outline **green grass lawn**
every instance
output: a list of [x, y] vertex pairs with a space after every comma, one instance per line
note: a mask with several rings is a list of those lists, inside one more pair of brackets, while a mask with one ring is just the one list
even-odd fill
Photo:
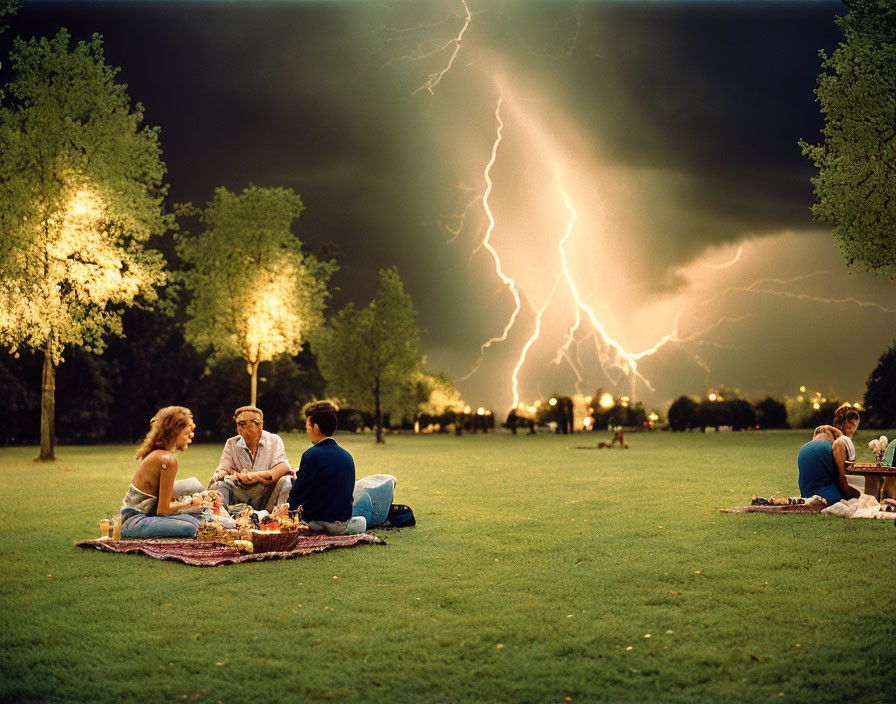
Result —
[[[891, 521], [847, 520], [815, 515], [718, 514], [714, 508], [749, 503], [752, 494], [797, 493], [795, 457], [808, 432], [710, 434], [630, 433], [630, 450], [581, 450], [606, 435], [391, 436], [378, 448], [369, 435], [336, 437], [355, 457], [358, 475], [389, 472], [398, 478], [396, 501], [413, 506], [418, 527], [384, 534], [387, 546], [368, 545], [291, 560], [205, 568], [74, 548], [75, 540], [99, 536], [98, 520], [116, 511], [135, 466], [132, 446], [59, 447], [56, 465], [35, 464], [36, 448], [0, 449], [0, 647], [0, 697], [3, 701], [170, 702], [372, 701], [377, 702], [806, 701], [896, 702], [896, 618], [893, 607], [896, 530]], [[208, 478], [220, 457], [220, 446], [198, 445], [181, 456], [179, 477]], [[295, 434], [284, 438], [295, 465], [308, 441]], [[872, 433], [859, 431], [856, 444], [863, 459]]]

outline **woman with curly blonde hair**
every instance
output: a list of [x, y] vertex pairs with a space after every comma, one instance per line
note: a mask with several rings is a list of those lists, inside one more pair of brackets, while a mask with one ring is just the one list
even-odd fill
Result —
[[195, 427], [191, 411], [185, 407], [171, 406], [160, 409], [152, 419], [150, 429], [135, 456], [140, 462], [124, 498], [121, 513], [121, 538], [194, 538], [200, 522], [194, 517], [179, 512], [193, 508], [191, 501], [173, 501], [173, 487], [179, 464], [173, 452], [186, 450], [192, 440]]

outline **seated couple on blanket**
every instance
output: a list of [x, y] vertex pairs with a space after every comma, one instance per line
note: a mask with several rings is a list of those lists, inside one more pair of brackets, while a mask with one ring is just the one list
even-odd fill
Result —
[[[218, 466], [208, 488], [220, 492], [226, 506], [235, 500], [271, 512], [276, 506], [288, 503], [290, 510], [302, 508], [302, 518], [313, 531], [336, 535], [364, 532], [366, 523], [363, 517], [352, 518], [353, 492], [355, 488], [355, 470], [352, 456], [332, 440], [337, 426], [336, 407], [325, 401], [312, 404], [306, 409], [306, 430], [313, 445], [302, 456], [298, 473], [293, 481], [283, 442], [278, 435], [262, 430], [263, 416], [260, 409], [250, 406], [239, 408], [234, 415], [238, 434], [227, 441]], [[175, 478], [179, 467], [174, 452], [186, 450], [192, 440], [195, 427], [190, 409], [173, 406], [162, 409], [152, 418], [150, 430], [136, 454], [140, 463], [132, 479], [121, 510], [121, 538], [195, 538], [200, 522], [197, 509], [190, 500], [175, 500]]]
[[833, 424], [816, 427], [812, 440], [801, 447], [798, 455], [799, 485], [802, 497], [818, 495], [825, 499], [829, 507], [843, 499], [858, 498], [861, 492], [848, 484], [845, 472], [846, 461], [855, 461], [856, 452], [852, 439], [859, 425], [860, 419], [858, 411], [848, 404], [842, 404], [835, 413]]

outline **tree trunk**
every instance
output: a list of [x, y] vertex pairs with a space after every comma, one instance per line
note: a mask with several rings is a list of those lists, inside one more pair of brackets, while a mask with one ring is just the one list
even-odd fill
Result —
[[56, 443], [55, 428], [55, 366], [48, 346], [45, 350], [42, 380], [41, 413], [41, 439], [39, 461], [55, 461], [55, 447]]
[[381, 444], [385, 442], [383, 437], [382, 420], [380, 401], [380, 383], [378, 378], [375, 383], [375, 387], [374, 391], [375, 397], [375, 411], [376, 433], [376, 443]]
[[251, 396], [250, 405], [252, 406], [256, 406], [257, 396], [257, 373], [259, 362], [255, 362], [248, 365], [251, 378], [251, 389], [250, 398]]

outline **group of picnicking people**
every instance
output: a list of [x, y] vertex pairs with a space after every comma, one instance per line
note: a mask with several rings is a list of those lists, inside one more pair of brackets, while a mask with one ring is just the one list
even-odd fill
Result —
[[[273, 512], [287, 504], [290, 512], [302, 508], [301, 516], [312, 532], [340, 535], [364, 532], [367, 526], [363, 516], [352, 517], [352, 503], [355, 484], [355, 469], [352, 456], [333, 440], [337, 426], [336, 407], [326, 400], [306, 407], [306, 431], [312, 444], [302, 455], [298, 471], [294, 472], [287, 458], [284, 443], [280, 437], [263, 429], [263, 412], [255, 406], [239, 407], [234, 414], [237, 434], [226, 441], [220, 462], [209, 482], [208, 491], [218, 491], [223, 505], [245, 504], [253, 509]], [[120, 535], [123, 539], [146, 538], [194, 538], [201, 522], [194, 514], [196, 508], [190, 498], [175, 499], [175, 480], [178, 464], [175, 452], [186, 450], [192, 441], [195, 427], [191, 410], [171, 405], [158, 411], [152, 419], [150, 429], [136, 454], [139, 464], [124, 498], [120, 514]]]

